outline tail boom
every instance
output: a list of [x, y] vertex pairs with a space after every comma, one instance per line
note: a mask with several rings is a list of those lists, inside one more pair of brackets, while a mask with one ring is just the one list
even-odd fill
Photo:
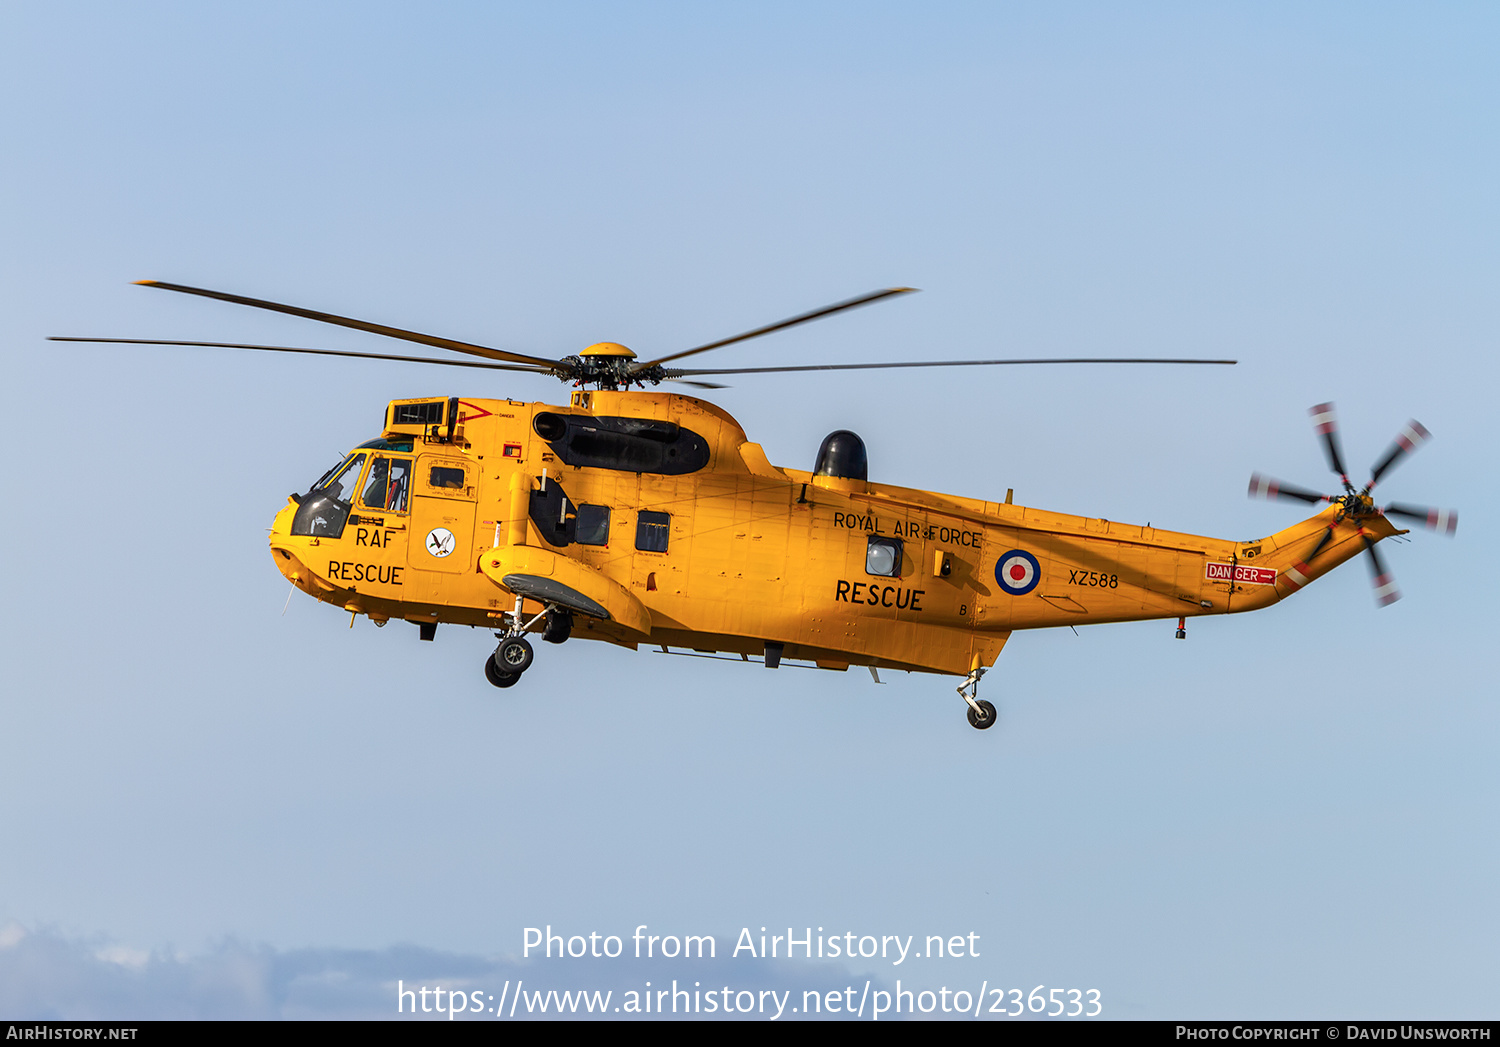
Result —
[[1407, 532], [1396, 528], [1382, 515], [1374, 513], [1357, 517], [1341, 516], [1339, 507], [1331, 506], [1316, 515], [1253, 544], [1259, 551], [1254, 564], [1276, 571], [1274, 585], [1253, 587], [1259, 591], [1237, 592], [1230, 606], [1231, 613], [1258, 609], [1290, 596], [1337, 567], [1366, 551], [1367, 545]]

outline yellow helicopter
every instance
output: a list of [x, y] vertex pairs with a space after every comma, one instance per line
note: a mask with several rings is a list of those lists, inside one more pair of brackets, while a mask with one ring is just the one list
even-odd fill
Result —
[[729, 414], [702, 399], [654, 390], [664, 381], [721, 389], [704, 377], [756, 373], [1030, 364], [1234, 364], [1232, 360], [1105, 358], [927, 361], [714, 369], [666, 366], [686, 358], [910, 292], [910, 287], [881, 290], [698, 347], [644, 361], [623, 345], [605, 342], [555, 361], [273, 302], [169, 283], [142, 281], [145, 286], [208, 297], [455, 351], [470, 360], [233, 343], [72, 337], [53, 340], [225, 348], [397, 360], [551, 375], [575, 386], [567, 406], [504, 399], [433, 397], [390, 401], [379, 437], [360, 444], [276, 514], [269, 541], [275, 564], [297, 589], [381, 625], [395, 618], [415, 623], [425, 641], [444, 623], [493, 629], [499, 644], [483, 665], [488, 682], [505, 689], [517, 683], [535, 658], [528, 634], [554, 644], [576, 637], [781, 665], [783, 658], [833, 670], [868, 667], [956, 675], [970, 725], [985, 730], [997, 721], [995, 705], [977, 696], [980, 680], [1016, 630], [1176, 617], [1179, 639], [1190, 616], [1244, 612], [1272, 605], [1361, 552], [1367, 553], [1380, 605], [1400, 597], [1375, 544], [1400, 532], [1386, 518], [1397, 515], [1452, 535], [1457, 513], [1399, 504], [1376, 507], [1369, 492], [1390, 469], [1430, 435], [1410, 421], [1361, 489], [1352, 484], [1343, 465], [1332, 404], [1311, 409], [1342, 495], [1326, 495], [1255, 474], [1250, 494], [1328, 506], [1310, 518], [1256, 542], [1237, 542], [1043, 510], [1002, 501], [959, 497], [871, 482], [864, 442], [842, 429], [824, 439], [811, 472], [775, 466]]

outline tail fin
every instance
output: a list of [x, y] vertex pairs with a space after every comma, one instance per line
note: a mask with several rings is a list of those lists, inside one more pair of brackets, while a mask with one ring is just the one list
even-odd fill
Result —
[[1274, 586], [1278, 599], [1288, 596], [1366, 550], [1367, 540], [1371, 543], [1405, 532], [1395, 528], [1383, 515], [1373, 514], [1357, 518], [1339, 518], [1340, 507], [1331, 505], [1323, 511], [1245, 548], [1256, 548], [1255, 565], [1276, 570]]

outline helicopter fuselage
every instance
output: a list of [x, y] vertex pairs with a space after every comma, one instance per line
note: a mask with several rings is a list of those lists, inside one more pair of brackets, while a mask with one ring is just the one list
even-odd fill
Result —
[[[870, 482], [859, 471], [778, 469], [726, 411], [698, 399], [661, 392], [575, 391], [568, 407], [492, 399], [392, 401], [385, 430], [277, 514], [269, 541], [278, 567], [300, 590], [381, 624], [394, 618], [418, 623], [429, 638], [436, 623], [538, 631], [549, 607], [573, 615], [572, 637], [700, 652], [807, 661], [831, 670], [862, 666], [962, 675], [991, 665], [1015, 630], [1241, 612], [1270, 605], [1397, 530], [1379, 514], [1335, 519], [1334, 507], [1258, 542], [1236, 542]], [[1311, 569], [1299, 561], [1332, 526]]]

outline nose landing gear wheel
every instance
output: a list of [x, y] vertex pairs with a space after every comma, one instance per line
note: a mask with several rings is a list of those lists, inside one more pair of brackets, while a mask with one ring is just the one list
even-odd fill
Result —
[[976, 729], [984, 730], [993, 726], [997, 719], [997, 712], [994, 705], [987, 700], [981, 699], [976, 701], [983, 714], [983, 718], [972, 706], [968, 709], [967, 714], [970, 725]]
[[484, 670], [487, 680], [494, 686], [500, 688], [509, 688], [520, 680], [519, 674], [501, 672], [495, 663], [494, 656], [486, 657]]
[[533, 662], [534, 652], [528, 641], [520, 637], [512, 637], [501, 641], [492, 659], [500, 672], [520, 676]]

